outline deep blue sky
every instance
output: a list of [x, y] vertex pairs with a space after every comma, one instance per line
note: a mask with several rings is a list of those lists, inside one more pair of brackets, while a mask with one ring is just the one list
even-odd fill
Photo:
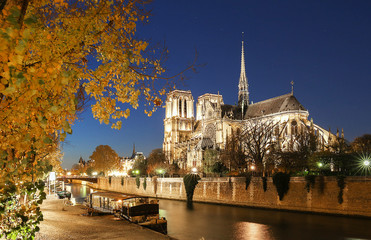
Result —
[[[255, 102], [288, 93], [291, 91], [290, 81], [295, 81], [294, 94], [309, 112], [315, 123], [326, 129], [331, 128], [333, 132], [344, 127], [345, 137], [351, 142], [355, 137], [371, 132], [371, 109], [370, 105], [371, 75], [371, 0], [344, 1], [278, 1], [274, 0], [258, 1], [243, 0], [239, 1], [191, 0], [186, 1], [158, 0], [147, 7], [153, 11], [148, 25], [138, 27], [138, 36], [154, 43], [161, 43], [165, 41], [170, 53], [167, 65], [170, 75], [181, 70], [194, 59], [196, 48], [198, 53], [198, 63], [206, 65], [197, 69], [197, 73], [188, 72], [188, 80], [178, 86], [179, 89], [192, 91], [194, 99], [203, 94], [220, 92], [226, 104], [235, 104], [237, 100], [237, 88], [240, 71], [241, 32], [245, 32], [245, 48], [246, 70], [249, 83], [250, 99]], [[97, 145], [109, 145], [121, 156], [130, 156], [134, 142], [137, 151], [141, 151], [148, 155], [152, 149], [162, 148], [164, 109], [160, 109], [149, 119], [140, 107], [137, 111], [132, 111], [129, 119], [123, 121], [122, 131], [113, 130], [93, 119], [89, 109], [83, 114], [83, 118], [73, 125], [73, 134], [67, 137], [67, 141], [63, 146], [64, 157], [62, 166], [68, 168], [78, 161], [80, 156], [87, 160]]]

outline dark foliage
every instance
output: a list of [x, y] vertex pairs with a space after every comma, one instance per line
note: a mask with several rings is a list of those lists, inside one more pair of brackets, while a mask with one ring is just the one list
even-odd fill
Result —
[[273, 178], [273, 184], [276, 186], [277, 192], [280, 200], [281, 202], [285, 194], [287, 194], [288, 190], [289, 190], [290, 174], [281, 172], [278, 172], [274, 174], [272, 178]]
[[263, 189], [265, 193], [267, 190], [267, 177], [263, 176], [264, 177], [261, 177], [262, 179]]
[[315, 184], [315, 180], [316, 176], [314, 175], [306, 175], [305, 178], [306, 183], [305, 188], [309, 194], [310, 190], [311, 187], [313, 189]]
[[147, 185], [146, 181], [146, 177], [145, 176], [143, 183], [143, 189], [146, 190]]
[[138, 175], [136, 178], [136, 185], [138, 189], [140, 186], [140, 178]]
[[337, 182], [339, 189], [338, 199], [338, 203], [341, 204], [343, 203], [343, 191], [345, 187], [345, 179], [346, 177], [342, 175], [338, 175], [340, 176], [337, 176]]
[[252, 177], [250, 173], [248, 173], [247, 175], [246, 173], [245, 180], [245, 190], [247, 190], [251, 182], [251, 179]]
[[188, 174], [184, 176], [183, 180], [187, 196], [187, 202], [189, 203], [193, 201], [193, 197], [194, 191], [195, 188], [198, 183], [199, 180], [201, 179], [199, 175], [195, 174]]

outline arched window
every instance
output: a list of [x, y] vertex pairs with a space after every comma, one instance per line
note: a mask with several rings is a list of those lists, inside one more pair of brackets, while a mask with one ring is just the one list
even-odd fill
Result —
[[187, 102], [188, 101], [184, 100], [184, 117], [187, 117]]
[[183, 116], [182, 115], [182, 110], [181, 112], [182, 104], [181, 99], [179, 99], [179, 105], [178, 103], [179, 111], [178, 109], [179, 113], [179, 117]]
[[291, 134], [293, 135], [297, 135], [298, 131], [297, 133], [297, 123], [294, 119], [291, 123]]

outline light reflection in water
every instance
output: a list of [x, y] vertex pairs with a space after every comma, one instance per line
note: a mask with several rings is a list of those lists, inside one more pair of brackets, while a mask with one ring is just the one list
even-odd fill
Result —
[[234, 236], [234, 239], [246, 240], [259, 239], [269, 240], [274, 239], [271, 232], [269, 227], [266, 225], [249, 222], [238, 222], [233, 225], [234, 230], [233, 232]]
[[[371, 239], [371, 231], [369, 231], [371, 224], [371, 219], [362, 219], [342, 217], [326, 216], [298, 213], [283, 212], [268, 210], [235, 207], [209, 204], [195, 203], [193, 210], [188, 209], [185, 202], [181, 201], [160, 199], [160, 216], [165, 217], [168, 221], [168, 232], [170, 236], [180, 240], [198, 240], [203, 237], [206, 240], [242, 240], [247, 239], [251, 240], [280, 239], [320, 240], [337, 239]], [[73, 196], [78, 201], [82, 201], [92, 191], [89, 187], [82, 185], [75, 184], [71, 185], [66, 185], [67, 191], [71, 191]]]
[[89, 187], [85, 185], [76, 184], [72, 184], [70, 185], [66, 185], [66, 190], [70, 192], [71, 192], [71, 197], [75, 199], [77, 203], [82, 203], [84, 200], [92, 191]]

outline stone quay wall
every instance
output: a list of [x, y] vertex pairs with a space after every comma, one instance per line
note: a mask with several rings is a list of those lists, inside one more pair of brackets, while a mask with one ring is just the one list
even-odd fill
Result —
[[[193, 201], [198, 202], [213, 203], [252, 207], [295, 211], [358, 216], [371, 217], [371, 177], [347, 177], [345, 180], [345, 187], [343, 191], [343, 201], [340, 205], [338, 201], [339, 188], [336, 177], [316, 177], [314, 186], [308, 193], [305, 188], [306, 182], [304, 177], [291, 177], [288, 192], [280, 202], [276, 189], [270, 177], [267, 178], [267, 190], [263, 191], [263, 183], [261, 177], [253, 177], [247, 189], [246, 190], [245, 178], [231, 178], [202, 178], [197, 185], [194, 194]], [[140, 185], [138, 189], [135, 178], [122, 177], [98, 178], [97, 188], [99, 189], [131, 194], [146, 196], [180, 200], [186, 200], [186, 194], [182, 178], [140, 178]], [[144, 180], [146, 186], [144, 189]]]

